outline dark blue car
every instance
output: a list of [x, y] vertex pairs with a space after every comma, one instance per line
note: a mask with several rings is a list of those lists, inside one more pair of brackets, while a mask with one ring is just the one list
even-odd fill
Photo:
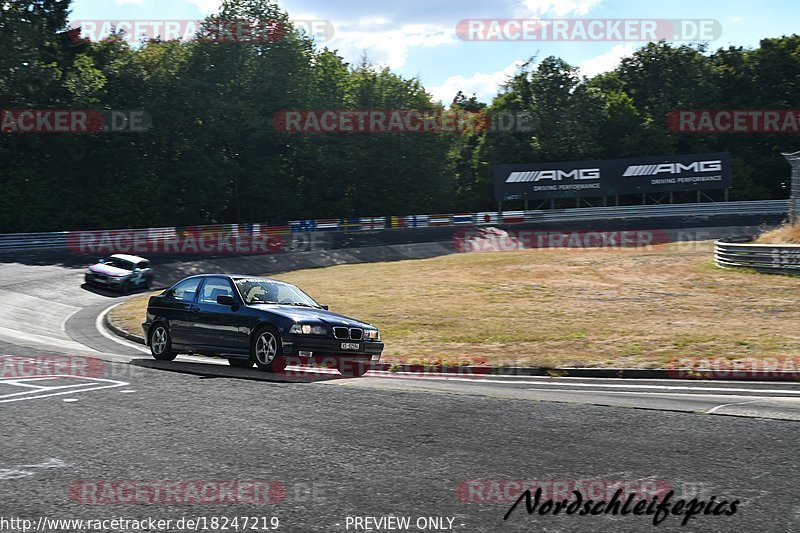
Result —
[[189, 277], [149, 300], [146, 321], [143, 325], [145, 338], [154, 358], [158, 360], [172, 360], [180, 353], [225, 356], [234, 367], [248, 368], [254, 365], [264, 371], [281, 373], [289, 362], [303, 364], [318, 364], [337, 367], [342, 375], [361, 376], [375, 363], [379, 361], [383, 348], [378, 329], [367, 323], [332, 312], [317, 303], [303, 291], [291, 284], [267, 278], [215, 274]]

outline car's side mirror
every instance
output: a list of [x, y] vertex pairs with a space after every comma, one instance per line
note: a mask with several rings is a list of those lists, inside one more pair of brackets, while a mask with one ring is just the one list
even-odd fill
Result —
[[232, 307], [235, 305], [235, 301], [233, 297], [234, 296], [226, 295], [218, 295], [217, 298], [217, 303], [221, 305], [224, 305]]
[[321, 308], [325, 310], [329, 310], [329, 306], [327, 305], [321, 305]]
[[137, 273], [141, 272], [141, 269], [137, 267], [135, 267], [132, 271], [133, 273]]
[[104, 264], [106, 262], [105, 259], [101, 258], [97, 260], [97, 264]]

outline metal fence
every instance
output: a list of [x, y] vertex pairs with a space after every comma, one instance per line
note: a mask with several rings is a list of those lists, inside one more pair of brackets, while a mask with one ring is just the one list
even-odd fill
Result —
[[718, 240], [715, 244], [715, 262], [718, 267], [725, 268], [743, 268], [766, 272], [788, 274], [800, 274], [800, 245], [792, 244], [777, 245], [771, 244], [755, 244], [752, 237], [740, 237]]
[[164, 241], [186, 234], [248, 236], [259, 235], [268, 236], [315, 232], [355, 232], [427, 227], [509, 225], [542, 222], [563, 222], [666, 218], [701, 218], [729, 215], [776, 215], [787, 214], [789, 207], [789, 200], [642, 205], [517, 211], [410, 215], [383, 217], [359, 217], [355, 218], [295, 220], [283, 225], [251, 224], [232, 224], [197, 226], [114, 230], [91, 232], [63, 232], [0, 234], [0, 252], [47, 250], [64, 250], [70, 248], [70, 243], [79, 236], [94, 233], [137, 233], [151, 242]]
[[[56, 251], [68, 249], [70, 241], [75, 235], [82, 232], [65, 232], [30, 233], [0, 234], [0, 253], [6, 252], [25, 251]], [[165, 239], [172, 238], [176, 235], [176, 228], [154, 228], [131, 230], [116, 230], [114, 231], [146, 232], [153, 235], [157, 238]]]

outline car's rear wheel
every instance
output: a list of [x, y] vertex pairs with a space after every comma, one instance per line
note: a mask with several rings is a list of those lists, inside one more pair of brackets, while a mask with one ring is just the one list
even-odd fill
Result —
[[127, 295], [130, 291], [130, 282], [126, 280], [121, 284], [120, 291], [123, 295]]
[[280, 336], [274, 328], [266, 326], [258, 330], [253, 338], [251, 346], [251, 362], [257, 366], [260, 370], [268, 372], [282, 372], [286, 366], [286, 360], [282, 355], [282, 345]]
[[229, 365], [235, 368], [250, 368], [253, 366], [253, 362], [249, 359], [237, 358], [228, 358]]
[[338, 364], [338, 369], [341, 376], [348, 377], [361, 377], [369, 371], [371, 365], [369, 361], [340, 361]]
[[172, 349], [171, 342], [171, 338], [168, 331], [164, 325], [160, 324], [156, 324], [151, 331], [149, 343], [152, 356], [157, 360], [164, 361], [173, 361], [177, 355]]

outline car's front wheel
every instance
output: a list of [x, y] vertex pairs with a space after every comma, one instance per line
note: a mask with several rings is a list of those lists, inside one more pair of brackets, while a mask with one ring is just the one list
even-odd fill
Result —
[[251, 362], [255, 364], [260, 370], [268, 372], [282, 372], [286, 366], [286, 360], [282, 355], [282, 345], [280, 336], [274, 328], [266, 326], [258, 330], [253, 338], [251, 346]]
[[161, 324], [157, 324], [153, 328], [150, 334], [150, 339], [149, 343], [152, 356], [157, 360], [164, 361], [171, 361], [175, 359], [177, 354], [173, 352], [171, 344], [171, 338], [168, 331], [165, 326]]

